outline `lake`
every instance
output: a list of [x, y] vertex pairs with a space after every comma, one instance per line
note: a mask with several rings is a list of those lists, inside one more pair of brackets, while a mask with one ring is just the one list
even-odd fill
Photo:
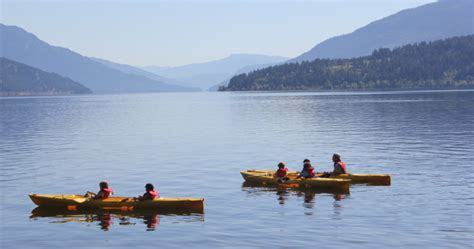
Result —
[[[470, 248], [474, 241], [474, 167], [474, 91], [402, 91], [398, 92], [252, 93], [172, 93], [49, 97], [0, 98], [0, 163], [1, 167], [0, 248], [49, 248], [53, 247], [88, 248], [162, 247], [167, 248], [254, 247], [391, 248]], [[98, 214], [31, 216], [35, 207], [27, 193], [72, 194], [98, 190], [98, 182], [107, 180], [117, 196], [136, 196], [143, 193], [145, 183], [153, 182], [163, 196], [205, 198], [205, 214], [169, 214], [138, 215]], [[367, 173], [388, 173], [392, 175], [392, 186], [353, 185], [349, 194], [320, 193], [294, 190], [278, 191], [273, 188], [244, 186], [239, 171], [247, 169], [274, 169], [279, 161], [285, 161], [291, 170], [300, 170], [303, 159], [310, 158], [317, 171], [328, 171], [332, 169], [331, 157], [334, 152], [340, 153], [350, 172]]]

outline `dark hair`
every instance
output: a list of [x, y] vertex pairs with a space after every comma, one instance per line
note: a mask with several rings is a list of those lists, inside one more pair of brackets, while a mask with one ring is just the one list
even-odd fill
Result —
[[154, 190], [154, 188], [153, 184], [149, 183], [148, 182], [145, 186], [145, 188], [147, 191]]
[[101, 181], [99, 185], [101, 189], [106, 188], [108, 188], [108, 183], [106, 181], [102, 181], [102, 183]]
[[307, 169], [308, 168], [312, 167], [311, 163], [310, 162], [306, 162], [305, 164], [304, 162], [303, 168]]
[[278, 165], [279, 168], [284, 168], [285, 167], [285, 163], [283, 162], [279, 162]]
[[305, 159], [304, 158], [303, 163], [309, 163], [311, 161], [309, 159]]
[[333, 159], [334, 157], [337, 161], [341, 161], [341, 157], [340, 154], [336, 153], [333, 154]]

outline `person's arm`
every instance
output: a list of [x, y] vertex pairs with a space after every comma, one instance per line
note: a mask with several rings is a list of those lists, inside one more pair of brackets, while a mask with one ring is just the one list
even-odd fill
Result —
[[93, 198], [96, 199], [101, 199], [105, 198], [104, 193], [101, 189]]
[[95, 197], [97, 195], [95, 193], [88, 191], [87, 191], [85, 195], [84, 196], [84, 197], [91, 198]]
[[333, 173], [336, 174], [340, 174], [342, 173], [342, 169], [341, 167], [337, 162], [336, 164], [335, 162], [334, 167]]
[[150, 197], [148, 193], [146, 193], [142, 196], [139, 196], [138, 199], [140, 201], [144, 201], [150, 199]]
[[304, 170], [300, 172], [299, 177], [300, 178], [306, 178], [307, 175], [305, 170]]

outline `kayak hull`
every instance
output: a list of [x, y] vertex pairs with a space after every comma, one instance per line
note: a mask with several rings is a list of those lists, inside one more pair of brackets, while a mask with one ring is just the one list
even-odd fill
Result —
[[130, 211], [130, 210], [143, 209], [151, 209], [171, 211], [175, 210], [203, 213], [204, 209], [204, 199], [198, 198], [170, 198], [162, 197], [152, 200], [140, 201], [125, 197], [112, 197], [104, 199], [90, 199], [80, 195], [56, 195], [34, 194], [28, 195], [35, 204], [41, 207], [62, 208], [66, 208], [70, 210], [83, 209], [114, 209]]
[[391, 176], [387, 174], [341, 174], [337, 175], [333, 175], [328, 178], [344, 179], [348, 179], [351, 180], [351, 183], [356, 184], [363, 184], [387, 186], [391, 185]]
[[350, 184], [350, 180], [346, 179], [342, 179], [324, 178], [318, 177], [306, 179], [300, 179], [296, 178], [296, 173], [295, 175], [289, 174], [289, 180], [283, 183], [279, 183], [277, 178], [273, 176], [274, 172], [250, 171], [241, 171], [241, 174], [247, 182], [257, 183], [265, 185], [278, 185], [290, 187], [310, 188], [317, 189], [326, 189], [339, 190], [343, 192], [349, 192]]
[[[340, 174], [336, 175], [332, 175], [327, 178], [340, 179], [346, 179], [351, 180], [351, 184], [358, 184], [381, 185], [387, 185], [385, 186], [391, 185], [391, 176], [388, 174]], [[276, 172], [273, 170], [248, 170], [244, 172], [254, 173], [269, 174], [273, 174]], [[294, 171], [288, 171], [289, 177], [296, 176], [298, 172]], [[320, 177], [324, 174], [318, 173], [315, 175]]]

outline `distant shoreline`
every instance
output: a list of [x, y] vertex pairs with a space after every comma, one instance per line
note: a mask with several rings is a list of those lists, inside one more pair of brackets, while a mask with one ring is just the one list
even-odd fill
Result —
[[54, 97], [70, 97], [93, 96], [112, 96], [119, 95], [162, 94], [171, 94], [175, 93], [180, 94], [187, 94], [185, 95], [200, 93], [208, 94], [209, 93], [213, 94], [214, 93], [219, 94], [223, 93], [238, 94], [270, 94], [274, 93], [279, 94], [292, 93], [309, 94], [313, 93], [318, 94], [318, 93], [331, 95], [332, 94], [348, 94], [352, 93], [361, 94], [381, 94], [404, 93], [425, 93], [448, 92], [474, 92], [474, 88], [465, 88], [463, 89], [370, 89], [362, 90], [364, 89], [350, 90], [317, 90], [307, 91], [299, 90], [291, 90], [253, 91], [232, 91], [216, 92], [212, 91], [206, 92], [155, 92], [133, 93], [104, 93], [82, 94], [55, 94], [41, 95], [35, 94], [25, 95], [5, 95], [2, 93], [0, 93], [0, 98], [4, 99], [15, 98], [21, 98]]
[[0, 97], [27, 97], [46, 96], [68, 96], [87, 95], [93, 95], [89, 93], [85, 94], [81, 94], [65, 93], [47, 93], [49, 92], [44, 93], [40, 93], [24, 92], [0, 92]]
[[313, 92], [317, 93], [346, 92], [384, 92], [407, 91], [474, 91], [474, 87], [467, 87], [465, 88], [384, 88], [352, 89], [316, 89], [294, 90], [241, 90], [243, 91], [238, 90], [234, 90], [216, 91], [219, 92], [227, 92], [234, 93], [245, 92], [249, 93], [253, 92], [257, 93], [269, 93], [274, 92], [276, 93], [285, 92], [308, 93]]

